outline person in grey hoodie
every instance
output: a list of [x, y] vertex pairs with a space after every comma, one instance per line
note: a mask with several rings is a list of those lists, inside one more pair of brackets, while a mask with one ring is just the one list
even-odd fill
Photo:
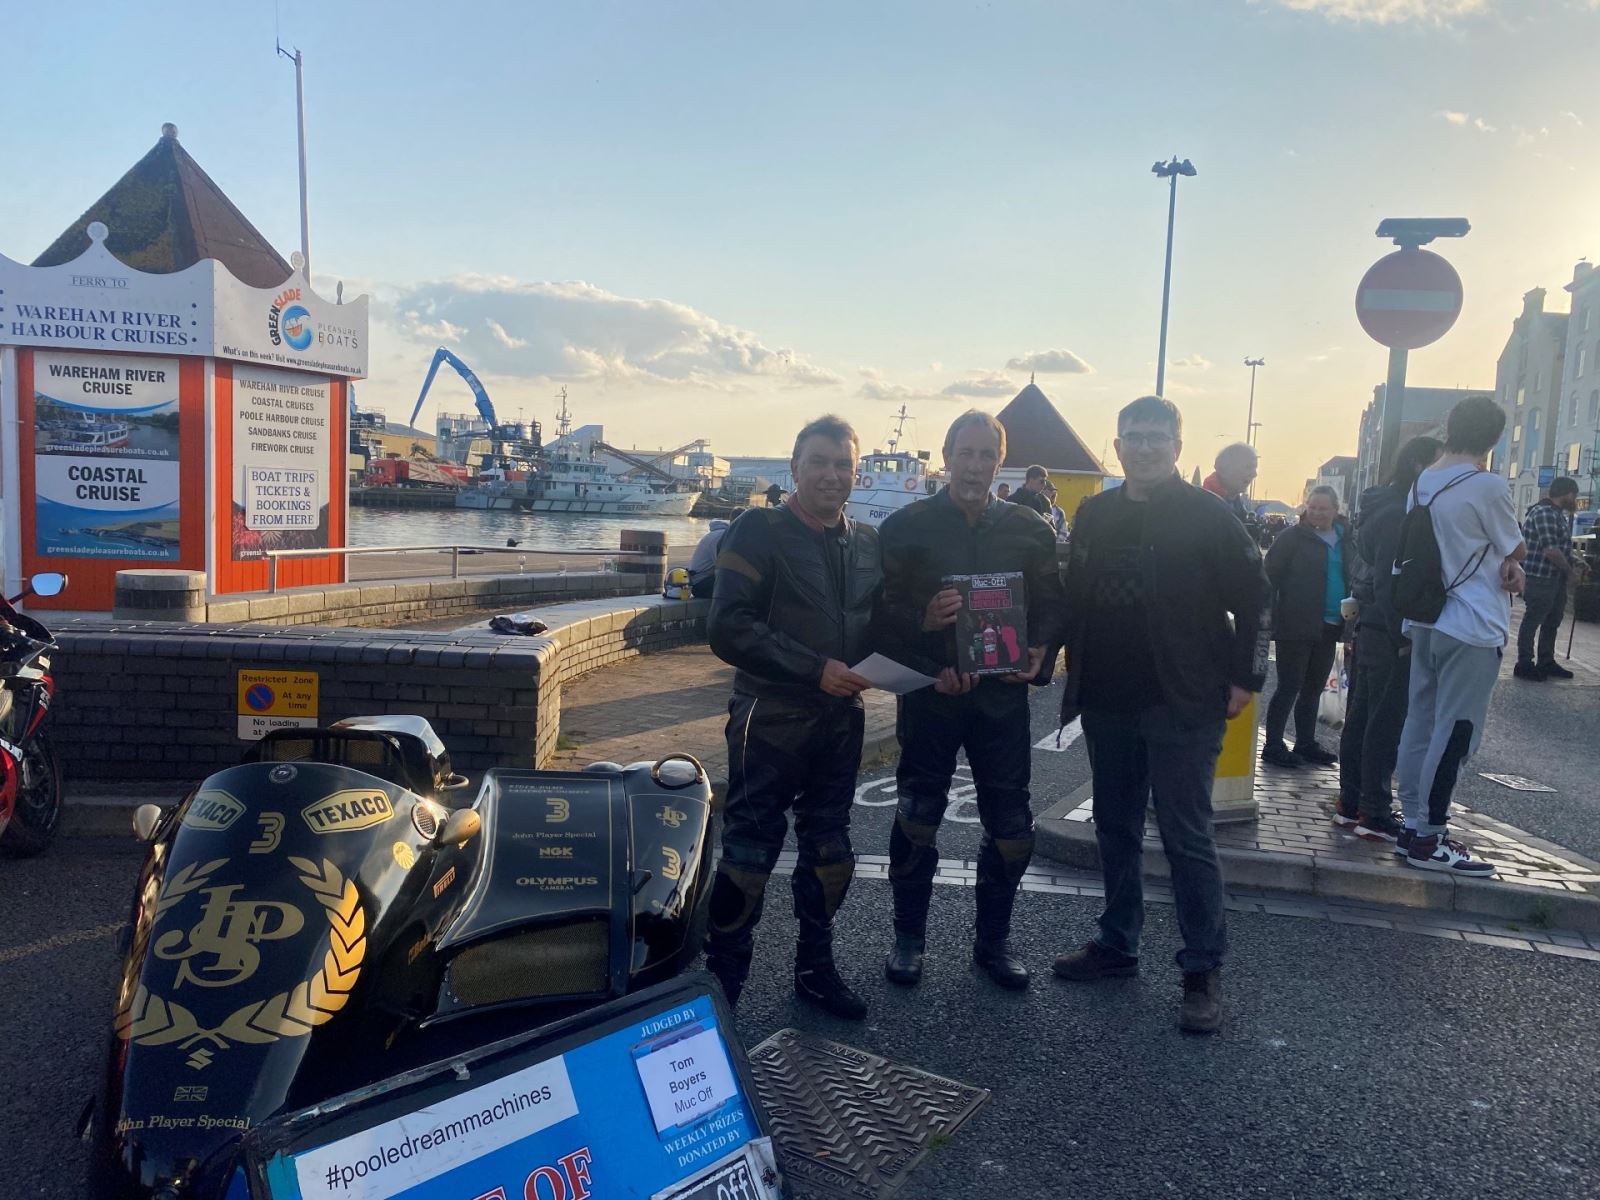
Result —
[[1433, 437], [1413, 437], [1401, 448], [1388, 484], [1367, 489], [1360, 499], [1355, 542], [1354, 594], [1360, 606], [1356, 633], [1353, 677], [1340, 744], [1340, 794], [1333, 823], [1368, 841], [1395, 843], [1403, 827], [1393, 813], [1391, 784], [1408, 704], [1410, 645], [1391, 601], [1393, 570], [1408, 496], [1419, 474], [1437, 459], [1443, 444]]

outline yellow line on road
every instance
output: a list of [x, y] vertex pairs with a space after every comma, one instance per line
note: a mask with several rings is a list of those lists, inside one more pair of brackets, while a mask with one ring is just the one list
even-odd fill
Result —
[[122, 928], [123, 922], [119, 921], [104, 925], [58, 934], [52, 937], [21, 946], [0, 950], [0, 963], [7, 963], [39, 953], [57, 949], [113, 934]]

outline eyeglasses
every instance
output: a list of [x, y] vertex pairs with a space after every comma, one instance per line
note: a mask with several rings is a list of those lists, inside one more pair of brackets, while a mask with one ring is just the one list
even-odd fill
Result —
[[1164, 433], [1127, 433], [1119, 436], [1119, 440], [1126, 447], [1134, 450], [1145, 448], [1153, 450], [1164, 450], [1169, 448], [1173, 445], [1175, 440], [1171, 435]]

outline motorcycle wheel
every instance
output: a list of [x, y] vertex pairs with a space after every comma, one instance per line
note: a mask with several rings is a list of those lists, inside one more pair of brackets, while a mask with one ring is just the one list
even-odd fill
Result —
[[20, 777], [16, 805], [10, 822], [0, 836], [0, 852], [15, 857], [25, 857], [42, 853], [52, 841], [59, 823], [63, 800], [63, 781], [58, 758], [47, 736], [41, 732], [24, 747], [20, 768]]

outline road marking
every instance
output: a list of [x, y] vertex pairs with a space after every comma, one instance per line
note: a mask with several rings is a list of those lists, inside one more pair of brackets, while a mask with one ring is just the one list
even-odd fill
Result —
[[1554, 793], [1558, 790], [1528, 778], [1516, 775], [1485, 773], [1480, 772], [1481, 777], [1514, 790], [1525, 792], [1533, 792]]
[[12, 962], [22, 958], [113, 934], [122, 928], [123, 922], [119, 921], [104, 925], [58, 934], [46, 939], [0, 951], [0, 963]]
[[1082, 735], [1080, 720], [1076, 718], [1059, 731], [1048, 734], [1034, 745], [1033, 749], [1057, 752], [1063, 752], [1070, 748]]
[[[971, 769], [963, 765], [957, 769], [948, 794], [948, 805], [944, 820], [965, 824], [980, 823], [976, 801], [977, 789], [972, 780]], [[893, 807], [898, 801], [896, 778], [891, 775], [859, 785], [855, 793], [854, 804], [865, 807]]]

